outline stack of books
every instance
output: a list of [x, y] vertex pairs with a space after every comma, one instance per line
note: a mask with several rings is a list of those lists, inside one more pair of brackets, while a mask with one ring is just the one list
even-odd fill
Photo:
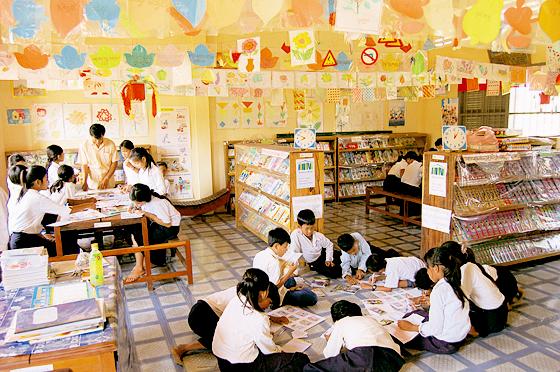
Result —
[[84, 300], [60, 304], [46, 307], [18, 310], [5, 337], [5, 342], [23, 342], [36, 343], [103, 330], [105, 319], [103, 308], [104, 306], [103, 300], [93, 299]]
[[48, 255], [46, 251], [43, 247], [37, 247], [35, 248], [29, 248], [4, 251], [0, 257], [0, 263], [2, 271], [2, 282], [4, 289], [8, 291], [14, 289], [49, 284], [48, 273], [49, 275], [48, 264]]

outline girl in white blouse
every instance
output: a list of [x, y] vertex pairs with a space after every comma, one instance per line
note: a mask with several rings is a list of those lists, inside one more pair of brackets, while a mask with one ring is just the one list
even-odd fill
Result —
[[126, 185], [131, 186], [137, 183], [138, 169], [133, 166], [130, 161], [130, 157], [131, 153], [134, 148], [134, 144], [129, 140], [123, 140], [119, 146], [120, 152], [124, 160], [122, 165], [125, 176]]
[[260, 269], [252, 268], [247, 270], [242, 281], [237, 286], [237, 295], [228, 304], [218, 322], [213, 339], [212, 350], [218, 361], [220, 371], [300, 371], [309, 362], [309, 358], [304, 353], [284, 353], [278, 345], [273, 341], [270, 326], [270, 320], [263, 307], [262, 301], [268, 298], [269, 279], [267, 274]]
[[[8, 172], [7, 183], [10, 198], [14, 197], [17, 199], [21, 190], [21, 185], [19, 179], [19, 173], [15, 180], [10, 176], [10, 172]], [[22, 154], [11, 154], [8, 159], [8, 169], [11, 170], [15, 166], [17, 167], [13, 169], [26, 169], [27, 167], [25, 159]]]
[[471, 327], [469, 315], [469, 303], [461, 288], [460, 264], [455, 257], [446, 250], [441, 248], [433, 248], [426, 254], [425, 258], [429, 277], [435, 284], [430, 295], [430, 303], [429, 316], [423, 309], [412, 312], [424, 316], [425, 320], [422, 324], [417, 325], [405, 320], [399, 320], [398, 325], [402, 330], [420, 332], [417, 337], [404, 346], [416, 349], [422, 349], [440, 354], [450, 354], [456, 352], [468, 334]]
[[141, 147], [136, 147], [131, 151], [129, 161], [138, 171], [136, 182], [142, 184], [147, 185], [151, 189], [160, 195], [165, 195], [166, 191], [166, 188], [163, 175], [152, 157], [147, 150]]
[[48, 146], [46, 151], [47, 157], [47, 163], [45, 167], [47, 169], [48, 185], [50, 188], [58, 179], [58, 170], [61, 164], [64, 160], [64, 152], [61, 146], [55, 145]]
[[95, 199], [88, 199], [86, 200], [76, 199], [75, 196], [78, 190], [76, 186], [76, 178], [73, 167], [66, 165], [60, 165], [58, 168], [57, 175], [58, 179], [49, 187], [50, 195], [50, 199], [56, 203], [63, 206], [67, 204], [71, 205], [82, 204], [91, 201], [95, 202]]

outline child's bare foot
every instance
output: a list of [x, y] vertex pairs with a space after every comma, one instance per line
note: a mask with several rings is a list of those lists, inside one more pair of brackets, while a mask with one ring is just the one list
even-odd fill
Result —
[[478, 337], [479, 335], [479, 333], [474, 329], [475, 328], [471, 326], [470, 330], [468, 334], [473, 337]]
[[141, 267], [137, 267], [135, 266], [131, 272], [125, 279], [125, 283], [131, 283], [137, 280], [146, 274], [143, 268]]
[[176, 364], [183, 366], [183, 358], [186, 353], [190, 351], [196, 350], [200, 350], [204, 349], [204, 346], [198, 342], [193, 342], [195, 343], [187, 344], [181, 344], [172, 348], [171, 353], [172, 357]]

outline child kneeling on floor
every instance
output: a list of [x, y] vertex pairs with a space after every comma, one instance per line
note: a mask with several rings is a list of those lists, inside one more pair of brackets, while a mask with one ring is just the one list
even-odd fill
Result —
[[[397, 288], [406, 288], [414, 286], [416, 272], [421, 269], [426, 267], [425, 263], [420, 259], [414, 256], [392, 257], [387, 258], [377, 255], [373, 255], [369, 257], [367, 264], [368, 271], [373, 271], [374, 273], [369, 280], [370, 284], [362, 284], [362, 288], [370, 288], [374, 290], [389, 292]], [[376, 285], [380, 281], [384, 281], [384, 285]]]
[[302, 307], [311, 306], [317, 304], [317, 295], [308, 288], [298, 289], [293, 275], [297, 267], [297, 263], [290, 263], [282, 259], [286, 252], [291, 241], [289, 233], [281, 228], [275, 228], [268, 232], [268, 247], [255, 255], [253, 262], [253, 267], [263, 270], [268, 276], [270, 281], [276, 284], [280, 299], [280, 305], [290, 305]]
[[[343, 234], [338, 237], [337, 242], [338, 245], [341, 250], [341, 258], [342, 278], [346, 280], [348, 284], [356, 284], [361, 280], [362, 280], [367, 272], [367, 259], [372, 255], [369, 243], [365, 240], [361, 234], [355, 232], [350, 234]], [[355, 271], [355, 275], [353, 275], [353, 271]]]
[[286, 353], [274, 342], [270, 327], [270, 318], [264, 311], [267, 305], [263, 305], [262, 301], [268, 299], [269, 278], [262, 270], [252, 268], [247, 270], [242, 280], [237, 286], [237, 294], [228, 304], [218, 322], [215, 332], [212, 345], [212, 351], [217, 358], [219, 367], [221, 372], [232, 371], [301, 371], [305, 365], [309, 363], [309, 357], [302, 353]]
[[417, 325], [405, 320], [398, 320], [398, 327], [406, 331], [420, 332], [418, 336], [403, 346], [421, 350], [425, 350], [440, 354], [451, 354], [457, 351], [468, 334], [471, 327], [469, 315], [469, 303], [461, 288], [461, 273], [459, 264], [454, 256], [444, 249], [438, 248], [433, 248], [425, 254], [425, 260], [427, 264], [427, 271], [430, 278], [435, 284], [430, 295], [430, 305], [429, 314], [422, 310], [416, 310], [408, 314], [404, 318], [414, 313], [424, 317], [424, 323]]
[[[149, 242], [152, 245], [165, 243], [178, 236], [180, 230], [181, 216], [168, 199], [151, 190], [148, 186], [138, 183], [131, 187], [130, 198], [132, 202], [129, 212], [139, 212], [145, 216], [149, 222], [148, 228]], [[129, 276], [124, 280], [127, 282], [133, 282], [145, 274], [144, 261], [143, 253], [139, 252], [135, 254], [136, 263]], [[161, 266], [165, 265], [166, 259], [166, 249], [150, 251], [150, 257], [151, 261], [154, 265]], [[133, 233], [136, 242], [142, 242], [142, 235], [138, 228]]]
[[328, 337], [328, 341], [323, 353], [326, 359], [304, 366], [304, 372], [357, 371], [365, 371], [384, 372], [399, 371], [404, 364], [404, 360], [400, 354], [400, 347], [395, 343], [390, 335], [373, 317], [363, 316], [359, 305], [342, 299], [331, 306], [331, 314], [334, 324], [332, 331]]

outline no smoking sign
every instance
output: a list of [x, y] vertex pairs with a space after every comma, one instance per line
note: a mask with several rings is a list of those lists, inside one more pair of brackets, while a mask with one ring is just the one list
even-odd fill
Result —
[[362, 63], [368, 66], [370, 66], [376, 63], [378, 59], [378, 53], [376, 49], [372, 47], [368, 47], [363, 50], [361, 55], [361, 59]]

